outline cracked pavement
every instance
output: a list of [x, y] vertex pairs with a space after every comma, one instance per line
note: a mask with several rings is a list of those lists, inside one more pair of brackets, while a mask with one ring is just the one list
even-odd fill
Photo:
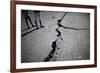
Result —
[[[65, 16], [61, 23], [64, 27], [59, 28], [60, 33], [61, 31], [61, 37], [64, 39], [62, 40], [58, 37], [59, 39], [56, 44], [58, 45], [56, 46], [60, 48], [59, 50], [55, 50], [54, 57], [51, 57], [53, 58], [49, 60], [52, 61], [59, 61], [76, 60], [85, 60], [90, 58], [90, 39], [90, 33], [89, 29], [90, 25], [89, 20], [90, 22], [90, 15], [87, 13], [78, 13], [68, 12]], [[41, 11], [41, 19], [42, 23], [44, 26], [44, 28], [41, 28], [37, 30], [30, 32], [23, 37], [21, 37], [21, 59], [22, 63], [33, 62], [43, 62], [43, 59], [46, 58], [52, 49], [51, 45], [53, 41], [54, 41], [58, 38], [57, 37], [58, 32], [56, 31], [57, 27], [58, 29], [57, 20], [61, 19], [64, 14], [64, 12], [55, 12], [45, 11]], [[28, 30], [25, 28], [27, 28], [23, 17], [22, 15], [21, 30], [22, 30], [21, 33], [33, 30], [36, 28], [32, 28]], [[30, 16], [32, 20], [32, 23], [35, 24], [34, 19], [34, 11], [28, 11], [30, 12]], [[31, 28], [31, 25], [30, 26]]]

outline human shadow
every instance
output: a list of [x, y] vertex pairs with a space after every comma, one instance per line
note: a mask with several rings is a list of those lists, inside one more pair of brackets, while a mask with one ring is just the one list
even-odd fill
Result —
[[[38, 30], [42, 28], [45, 28], [43, 27], [39, 27], [41, 28], [37, 28], [24, 32], [26, 33], [21, 34], [21, 37], [23, 37], [34, 31]], [[26, 28], [26, 30], [27, 30], [27, 29]]]

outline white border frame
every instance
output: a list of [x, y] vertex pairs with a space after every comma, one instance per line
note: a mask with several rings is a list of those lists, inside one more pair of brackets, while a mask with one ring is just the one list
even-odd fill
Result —
[[[53, 67], [57, 66], [55, 67], [60, 66], [68, 66], [81, 65], [85, 65], [94, 64], [94, 39], [93, 41], [94, 37], [94, 9], [79, 8], [62, 7], [57, 7], [47, 6], [43, 6], [29, 5], [18, 5], [17, 3], [16, 8], [16, 35], [17, 33], [16, 38], [16, 67], [17, 69], [28, 68], [33, 68], [48, 67]], [[90, 13], [90, 60], [86, 60], [78, 61], [79, 60], [75, 61], [63, 61], [59, 62], [61, 61], [55, 62], [41, 62], [37, 63], [39, 62], [29, 63], [21, 63], [21, 9], [32, 10], [38, 10], [53, 11], [62, 11], [66, 12], [64, 11], [69, 12], [77, 12], [86, 13]]]

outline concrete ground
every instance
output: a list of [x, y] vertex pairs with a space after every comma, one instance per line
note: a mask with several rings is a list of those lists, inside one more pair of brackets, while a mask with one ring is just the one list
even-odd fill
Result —
[[[55, 12], [45, 11], [41, 11], [41, 20], [44, 27], [45, 28], [39, 28], [37, 31], [36, 27], [32, 27], [30, 23], [29, 22], [30, 29], [27, 29], [27, 24], [26, 26], [25, 20], [23, 14], [21, 16], [21, 34], [22, 34], [21, 41], [21, 59], [22, 63], [33, 62], [43, 62], [43, 59], [48, 56], [49, 53], [52, 49], [51, 45], [53, 41], [57, 38], [57, 32], [54, 30], [58, 27], [57, 24], [57, 20], [62, 18], [62, 17], [64, 14], [64, 12]], [[90, 15], [87, 13], [78, 13], [68, 12], [65, 16], [61, 23], [63, 25], [67, 27], [80, 28], [78, 29], [84, 28], [88, 30], [77, 30], [69, 29], [59, 28], [62, 34], [61, 35], [63, 39], [63, 41], [61, 40], [59, 40], [57, 44], [60, 48], [60, 50], [56, 50], [57, 54], [54, 54], [55, 57], [56, 55], [56, 61], [60, 61], [75, 60], [85, 60], [90, 58], [90, 29], [89, 31], [90, 23]], [[34, 11], [29, 11], [31, 20], [32, 20], [32, 22], [35, 26], [34, 17]], [[39, 23], [38, 21], [38, 25], [40, 25]], [[50, 60], [53, 61], [55, 60]]]

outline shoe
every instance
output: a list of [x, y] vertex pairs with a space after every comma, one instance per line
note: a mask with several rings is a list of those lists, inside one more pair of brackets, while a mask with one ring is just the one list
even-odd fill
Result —
[[36, 29], [39, 29], [37, 26]]
[[32, 27], [35, 27], [33, 24]]
[[26, 29], [31, 29], [29, 27]]
[[40, 26], [43, 27], [45, 26]]

